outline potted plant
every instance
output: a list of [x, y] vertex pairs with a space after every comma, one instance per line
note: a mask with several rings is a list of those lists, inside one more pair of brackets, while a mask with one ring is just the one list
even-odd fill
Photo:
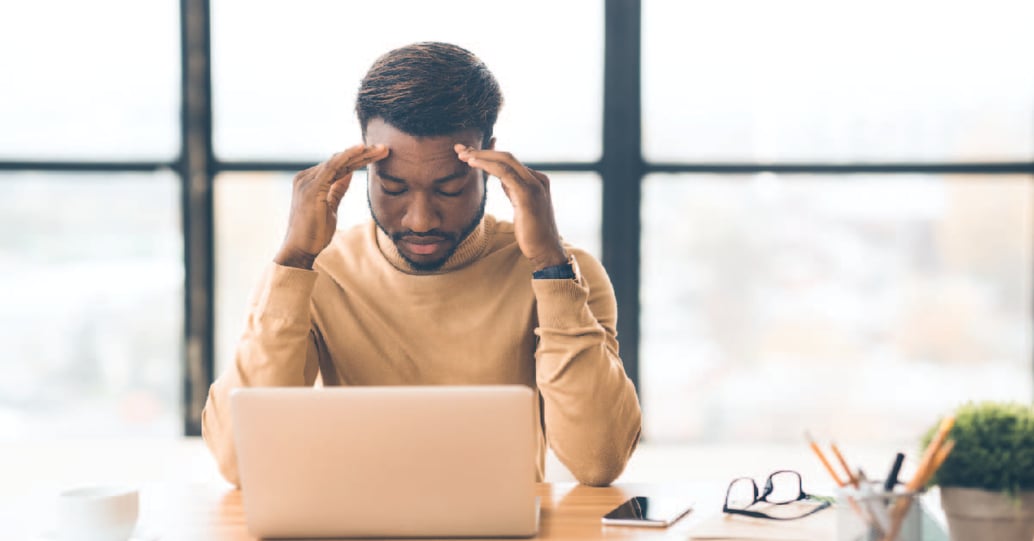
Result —
[[[1034, 537], [1034, 406], [1015, 403], [984, 402], [965, 404], [957, 409], [949, 438], [955, 440], [954, 448], [929, 483], [941, 486], [941, 503], [947, 518], [952, 541], [994, 540], [999, 541], [1031, 541]], [[928, 446], [937, 427], [935, 426], [923, 438], [924, 447]]]

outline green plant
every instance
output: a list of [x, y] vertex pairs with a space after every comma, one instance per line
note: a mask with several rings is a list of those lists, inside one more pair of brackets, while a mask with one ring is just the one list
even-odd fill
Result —
[[[955, 424], [948, 436], [956, 442], [954, 448], [930, 482], [939, 486], [976, 488], [994, 491], [1003, 491], [1013, 496], [1022, 491], [1034, 491], [1034, 406], [1016, 403], [983, 402], [962, 404], [955, 412]], [[935, 424], [922, 439], [924, 449], [928, 446], [937, 428]]]

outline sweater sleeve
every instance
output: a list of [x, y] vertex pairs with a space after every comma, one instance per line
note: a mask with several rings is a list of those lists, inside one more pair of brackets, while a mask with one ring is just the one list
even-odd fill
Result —
[[582, 484], [598, 486], [610, 484], [621, 474], [638, 441], [641, 428], [641, 412], [634, 386], [625, 373], [618, 351], [616, 332], [617, 307], [612, 285], [601, 264], [589, 254], [579, 251], [572, 256], [577, 279], [533, 280], [532, 285], [536, 299], [539, 325], [535, 332], [539, 338], [536, 354], [536, 379], [543, 403], [543, 414], [547, 441], [558, 457]]
[[244, 330], [237, 347], [233, 363], [211, 386], [202, 416], [202, 432], [204, 440], [215, 458], [221, 473], [232, 484], [240, 486], [237, 465], [229, 398], [233, 389], [244, 387], [277, 386], [313, 386], [319, 370], [319, 335], [311, 323], [310, 300], [318, 272], [286, 267], [270, 263], [252, 294]]

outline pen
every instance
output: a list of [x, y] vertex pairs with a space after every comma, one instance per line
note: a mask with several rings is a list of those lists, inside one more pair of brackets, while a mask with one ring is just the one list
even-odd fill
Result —
[[905, 455], [900, 452], [896, 454], [892, 467], [885, 480], [884, 489], [885, 492], [892, 492], [898, 481], [898, 477]]

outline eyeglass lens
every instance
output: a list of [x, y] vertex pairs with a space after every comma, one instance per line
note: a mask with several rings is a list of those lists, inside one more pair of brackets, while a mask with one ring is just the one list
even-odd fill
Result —
[[798, 501], [802, 495], [801, 479], [799, 473], [792, 471], [778, 471], [769, 476], [767, 480], [762, 500], [777, 504], [783, 504]]
[[756, 484], [753, 479], [747, 478], [740, 478], [733, 481], [729, 488], [726, 502], [726, 506], [731, 509], [746, 509], [755, 503], [759, 497], [758, 489]]

